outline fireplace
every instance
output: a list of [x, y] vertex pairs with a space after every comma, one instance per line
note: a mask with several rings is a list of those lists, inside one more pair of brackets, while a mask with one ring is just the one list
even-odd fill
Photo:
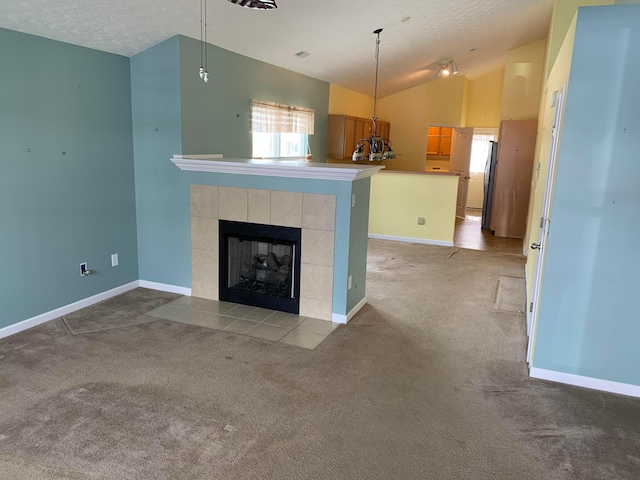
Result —
[[256, 306], [298, 314], [300, 303], [301, 229], [281, 226], [222, 220], [219, 220], [219, 300]]

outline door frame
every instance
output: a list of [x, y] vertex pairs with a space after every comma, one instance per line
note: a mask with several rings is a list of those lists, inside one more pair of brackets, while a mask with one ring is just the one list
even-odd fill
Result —
[[543, 272], [546, 255], [546, 243], [549, 233], [551, 218], [550, 218], [553, 190], [555, 183], [555, 170], [557, 165], [558, 149], [560, 135], [564, 112], [564, 107], [566, 92], [566, 83], [563, 83], [561, 89], [557, 91], [555, 102], [555, 113], [552, 131], [552, 137], [549, 155], [549, 165], [544, 197], [540, 230], [538, 238], [538, 243], [540, 249], [537, 255], [532, 294], [532, 306], [527, 327], [528, 338], [527, 355], [526, 361], [531, 369], [533, 359], [533, 350], [538, 320], [540, 297], [543, 276]]

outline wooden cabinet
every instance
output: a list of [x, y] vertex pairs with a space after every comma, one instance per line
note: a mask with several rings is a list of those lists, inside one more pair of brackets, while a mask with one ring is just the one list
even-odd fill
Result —
[[[372, 134], [373, 125], [371, 119], [356, 117], [345, 115], [329, 115], [328, 128], [328, 140], [327, 157], [337, 159], [350, 159], [356, 147], [358, 141], [364, 138], [369, 138]], [[378, 121], [377, 123], [378, 137], [385, 138], [389, 138], [390, 130], [390, 122]], [[363, 149], [367, 156], [370, 152], [368, 142]]]
[[383, 138], [390, 139], [390, 123], [388, 122], [378, 120], [377, 123], [378, 137]]
[[438, 157], [449, 157], [451, 152], [452, 133], [453, 129], [450, 127], [428, 127], [427, 146], [427, 156]]

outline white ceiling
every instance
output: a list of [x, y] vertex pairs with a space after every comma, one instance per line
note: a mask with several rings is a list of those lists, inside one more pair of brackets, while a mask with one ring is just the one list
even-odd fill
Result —
[[[502, 67], [506, 51], [546, 37], [555, 0], [277, 0], [278, 9], [267, 11], [246, 9], [223, 0], [208, 0], [208, 42], [223, 48], [369, 95], [373, 94], [375, 35], [371, 32], [378, 27], [385, 28], [381, 35], [379, 96], [385, 96], [433, 80], [439, 61], [454, 58], [462, 75], [474, 78]], [[132, 56], [176, 34], [181, 34], [200, 39], [200, 0], [1, 0], [0, 5], [0, 27], [6, 28], [127, 56]], [[293, 54], [302, 49], [312, 54], [303, 60]], [[406, 16], [412, 17], [408, 22], [400, 22]]]

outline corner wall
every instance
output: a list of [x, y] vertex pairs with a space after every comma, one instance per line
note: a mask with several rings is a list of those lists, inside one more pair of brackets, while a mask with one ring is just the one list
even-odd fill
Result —
[[[0, 270], [0, 328], [5, 327], [137, 280], [136, 218], [134, 188], [130, 76], [128, 58], [0, 28], [0, 171], [0, 250], [5, 253]], [[80, 263], [86, 261], [92, 273], [88, 278], [80, 276]], [[119, 253], [119, 266], [111, 267], [110, 256]], [[42, 74], [33, 74], [35, 65]]]
[[570, 26], [576, 14], [578, 7], [583, 6], [612, 5], [615, 1], [611, 0], [556, 0], [554, 7], [548, 38], [545, 72], [545, 79], [549, 75], [555, 63], [561, 48], [570, 28]]

